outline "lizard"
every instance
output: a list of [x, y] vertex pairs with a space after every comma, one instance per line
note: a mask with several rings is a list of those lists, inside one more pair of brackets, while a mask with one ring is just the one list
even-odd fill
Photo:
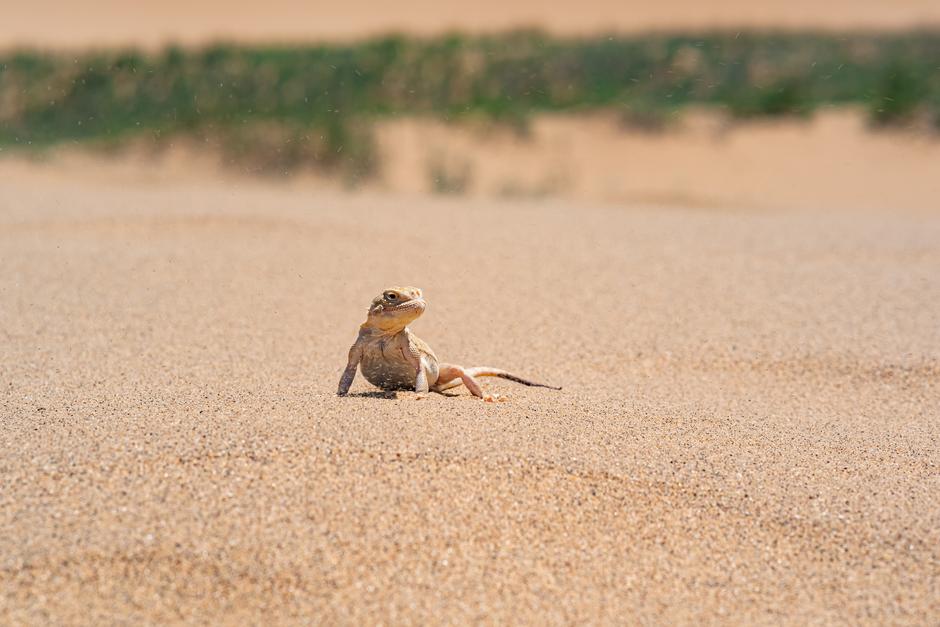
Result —
[[389, 287], [371, 301], [366, 320], [360, 327], [357, 339], [349, 350], [347, 365], [338, 384], [338, 396], [347, 394], [359, 368], [370, 383], [384, 390], [415, 390], [418, 399], [424, 398], [429, 391], [442, 392], [463, 384], [476, 397], [488, 402], [506, 399], [497, 395], [485, 394], [475, 377], [495, 376], [526, 385], [561, 390], [561, 388], [531, 381], [497, 368], [485, 367], [466, 367], [440, 362], [429, 345], [412, 333], [408, 326], [425, 312], [427, 303], [420, 288], [408, 287]]

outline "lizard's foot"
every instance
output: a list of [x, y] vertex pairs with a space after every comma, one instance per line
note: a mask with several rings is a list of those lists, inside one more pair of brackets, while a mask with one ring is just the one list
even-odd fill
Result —
[[426, 393], [415, 393], [415, 395], [411, 398], [418, 401], [427, 399], [429, 395]]
[[509, 397], [505, 395], [493, 394], [484, 394], [481, 399], [485, 402], [505, 402], [509, 400]]

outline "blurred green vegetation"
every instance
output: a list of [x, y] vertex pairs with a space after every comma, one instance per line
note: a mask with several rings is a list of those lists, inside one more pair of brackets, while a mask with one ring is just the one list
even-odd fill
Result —
[[714, 107], [736, 117], [809, 115], [819, 106], [853, 104], [867, 108], [875, 125], [903, 124], [921, 115], [940, 128], [940, 31], [891, 34], [747, 33], [720, 32], [700, 35], [650, 35], [560, 39], [529, 31], [481, 37], [446, 36], [434, 39], [391, 37], [355, 44], [300, 47], [245, 47], [220, 45], [198, 50], [171, 48], [156, 54], [127, 51], [73, 55], [25, 51], [0, 54], [0, 146], [46, 146], [65, 141], [122, 139], [150, 134], [156, 141], [184, 133], [213, 138], [237, 159], [251, 160], [262, 170], [290, 171], [300, 163], [341, 170], [353, 177], [369, 176], [377, 166], [369, 127], [377, 117], [418, 113], [456, 120], [463, 116], [483, 116], [523, 127], [533, 112], [615, 108], [623, 111], [625, 123], [655, 130], [681, 108], [692, 104]]

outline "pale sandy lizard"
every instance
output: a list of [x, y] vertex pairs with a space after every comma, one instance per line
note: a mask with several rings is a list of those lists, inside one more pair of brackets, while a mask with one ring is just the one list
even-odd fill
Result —
[[464, 384], [474, 396], [490, 402], [505, 399], [484, 392], [474, 377], [495, 376], [526, 385], [560, 390], [561, 388], [530, 381], [499, 369], [488, 367], [465, 368], [457, 365], [440, 363], [430, 347], [410, 331], [407, 325], [422, 315], [428, 305], [420, 289], [413, 287], [390, 287], [372, 301], [366, 322], [361, 325], [357, 339], [349, 350], [347, 366], [339, 382], [338, 395], [346, 395], [356, 375], [357, 367], [361, 367], [363, 376], [374, 385], [385, 390], [414, 390], [420, 399], [430, 391], [439, 392]]

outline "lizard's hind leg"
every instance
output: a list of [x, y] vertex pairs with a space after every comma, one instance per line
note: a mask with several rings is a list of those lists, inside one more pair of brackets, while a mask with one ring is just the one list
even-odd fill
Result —
[[460, 366], [448, 364], [440, 364], [438, 381], [433, 388], [434, 391], [439, 392], [456, 387], [462, 384], [466, 386], [473, 395], [488, 402], [500, 399], [489, 394], [485, 394], [479, 384], [468, 371]]

